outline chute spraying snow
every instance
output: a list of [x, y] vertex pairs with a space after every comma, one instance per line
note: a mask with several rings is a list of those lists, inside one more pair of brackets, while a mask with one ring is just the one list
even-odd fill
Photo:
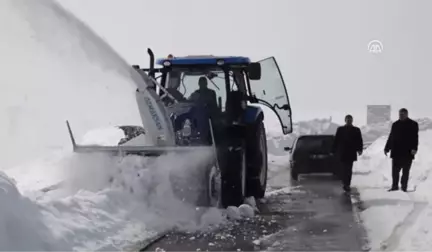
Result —
[[119, 125], [142, 125], [136, 102], [135, 91], [139, 82], [143, 81], [135, 71], [100, 38], [96, 35], [84, 24], [53, 1], [7, 0], [0, 3], [0, 26], [3, 33], [0, 40], [0, 59], [2, 70], [0, 77], [0, 137], [2, 158], [0, 164], [1, 169], [33, 159], [53, 150], [70, 149], [70, 143], [65, 125], [66, 120], [73, 122], [75, 134], [78, 140], [89, 130], [96, 128]]

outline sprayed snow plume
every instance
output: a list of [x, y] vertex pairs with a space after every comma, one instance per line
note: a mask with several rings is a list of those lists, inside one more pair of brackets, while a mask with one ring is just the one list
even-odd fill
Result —
[[0, 123], [3, 129], [0, 133], [2, 159], [0, 161], [0, 169], [38, 158], [57, 150], [70, 149], [70, 142], [64, 121], [70, 120], [77, 138], [81, 138], [84, 133], [94, 128], [119, 125], [134, 125], [141, 124], [135, 97], [136, 83], [142, 81], [136, 72], [101, 39], [81, 22], [53, 1], [7, 0], [0, 2], [0, 26], [3, 33], [0, 42], [0, 51], [3, 70], [0, 76], [1, 89], [0, 96]]

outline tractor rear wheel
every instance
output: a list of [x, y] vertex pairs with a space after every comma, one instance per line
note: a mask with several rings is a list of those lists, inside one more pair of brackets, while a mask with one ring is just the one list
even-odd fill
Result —
[[248, 148], [248, 168], [247, 191], [247, 196], [252, 196], [256, 198], [264, 198], [267, 184], [268, 162], [267, 146], [266, 131], [262, 121], [254, 125], [250, 130]]
[[222, 184], [221, 185], [221, 198], [223, 207], [234, 206], [240, 206], [244, 201], [246, 193], [246, 153], [243, 145], [235, 147], [230, 147], [226, 154], [225, 165], [224, 169], [222, 170], [221, 177]]

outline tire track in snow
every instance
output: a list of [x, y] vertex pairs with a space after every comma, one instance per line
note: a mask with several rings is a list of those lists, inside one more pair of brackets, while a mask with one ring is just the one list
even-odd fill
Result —
[[[417, 202], [413, 201], [414, 205], [413, 208], [405, 218], [404, 220], [396, 225], [391, 234], [384, 242], [382, 242], [380, 249], [383, 251], [395, 251], [398, 247], [403, 236], [405, 232], [415, 224], [419, 216], [421, 215], [428, 205], [428, 203], [422, 202]], [[412, 196], [409, 197], [412, 198]]]

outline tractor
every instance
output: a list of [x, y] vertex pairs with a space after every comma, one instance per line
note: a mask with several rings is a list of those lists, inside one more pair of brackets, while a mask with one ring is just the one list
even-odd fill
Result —
[[[282, 75], [274, 57], [270, 57], [254, 63], [248, 57], [202, 55], [178, 57], [172, 55], [156, 60], [152, 51], [148, 49], [150, 61], [149, 68], [143, 68], [133, 64], [132, 69], [138, 72], [143, 82], [137, 87], [136, 94], [137, 103], [144, 126], [121, 126], [126, 136], [117, 146], [78, 145], [75, 141], [69, 123], [67, 124], [75, 152], [105, 152], [144, 155], [160, 155], [171, 152], [191, 152], [203, 149], [212, 151], [213, 158], [204, 170], [203, 193], [206, 205], [221, 207], [241, 205], [246, 197], [263, 198], [266, 190], [268, 165], [266, 131], [264, 124], [264, 111], [262, 106], [266, 106], [275, 113], [280, 122], [283, 134], [292, 133], [292, 120], [290, 103]], [[128, 144], [141, 134], [147, 134], [153, 141], [153, 146], [140, 146]]]

